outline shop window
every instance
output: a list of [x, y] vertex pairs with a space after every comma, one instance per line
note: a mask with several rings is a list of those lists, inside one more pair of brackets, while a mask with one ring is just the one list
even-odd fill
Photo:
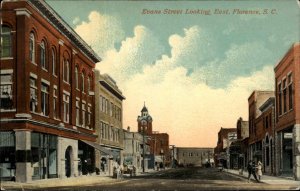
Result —
[[11, 28], [7, 26], [2, 26], [1, 29], [1, 42], [2, 40], [1, 47], [1, 58], [7, 57], [11, 57], [12, 55], [12, 41]]

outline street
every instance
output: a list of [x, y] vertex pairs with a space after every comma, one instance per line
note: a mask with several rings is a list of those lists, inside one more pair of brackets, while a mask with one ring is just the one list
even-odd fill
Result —
[[[100, 177], [94, 181], [86, 183], [82, 181], [79, 185], [78, 183], [73, 186], [69, 184], [65, 186], [62, 184], [46, 185], [48, 186], [30, 184], [32, 186], [24, 185], [22, 189], [26, 190], [83, 190], [88, 191], [99, 190], [281, 190], [293, 190], [297, 189], [297, 186], [283, 184], [277, 185], [263, 183], [259, 183], [252, 181], [249, 184], [246, 179], [226, 172], [220, 172], [214, 168], [201, 168], [196, 167], [192, 168], [183, 168], [171, 169], [147, 173], [131, 178], [127, 176], [121, 180], [111, 179], [108, 181], [101, 181], [104, 177]], [[80, 181], [82, 177], [78, 177], [76, 181]], [[8, 190], [21, 190], [19, 189], [11, 189], [5, 188]]]

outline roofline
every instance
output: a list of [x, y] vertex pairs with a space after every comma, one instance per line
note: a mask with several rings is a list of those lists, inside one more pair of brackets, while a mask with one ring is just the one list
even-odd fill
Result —
[[99, 83], [103, 86], [109, 91], [113, 94], [118, 98], [121, 100], [127, 99], [121, 94], [123, 93], [121, 93], [113, 87], [107, 82], [105, 82], [107, 81], [102, 79], [98, 81], [100, 82]]
[[[101, 59], [87, 43], [69, 26], [67, 22], [65, 22], [62, 18], [46, 1], [42, 0], [36, 1], [38, 0], [27, 0], [32, 7], [34, 8], [47, 20], [60, 32], [66, 36], [71, 43], [75, 44], [78, 49], [86, 56], [94, 62], [96, 63], [101, 61]], [[44, 14], [42, 8], [45, 8], [47, 12], [48, 10], [49, 15]], [[58, 22], [57, 24], [54, 22]], [[74, 40], [71, 39], [74, 38]]]
[[275, 93], [275, 91], [273, 90], [254, 90], [250, 95], [248, 98], [248, 102], [249, 100], [253, 95], [255, 92], [260, 93], [268, 93], [266, 92], [271, 93], [271, 92]]
[[281, 58], [274, 67], [274, 71], [276, 72], [280, 64], [281, 66], [281, 62], [282, 64], [286, 59], [288, 55], [295, 47], [300, 46], [300, 42], [296, 42], [292, 44], [288, 50]]
[[259, 109], [261, 112], [265, 110], [268, 106], [272, 104], [275, 105], [275, 96], [271, 96], [273, 97], [269, 97], [259, 108]]

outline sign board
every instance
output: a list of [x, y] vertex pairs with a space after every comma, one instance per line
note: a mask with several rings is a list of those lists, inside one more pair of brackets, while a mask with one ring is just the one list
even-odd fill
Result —
[[284, 139], [292, 139], [293, 137], [293, 133], [284, 133]]

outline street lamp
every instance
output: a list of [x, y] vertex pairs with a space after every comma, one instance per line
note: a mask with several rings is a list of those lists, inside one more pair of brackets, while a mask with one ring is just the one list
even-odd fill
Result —
[[143, 174], [145, 171], [145, 128], [147, 124], [147, 120], [145, 120], [144, 116], [142, 120], [141, 119], [141, 123], [143, 130]]

